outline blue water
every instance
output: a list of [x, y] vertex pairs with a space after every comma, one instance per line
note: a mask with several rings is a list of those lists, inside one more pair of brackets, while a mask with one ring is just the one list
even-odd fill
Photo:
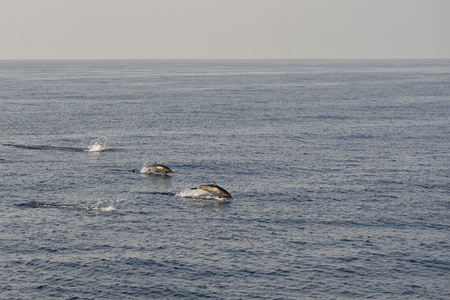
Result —
[[[160, 61], [0, 61], [0, 299], [349, 299], [450, 299], [450, 60], [398, 60]], [[214, 182], [228, 191], [235, 199], [226, 201], [189, 188]], [[155, 176], [138, 173], [142, 168], [156, 162], [171, 167], [175, 175]]]

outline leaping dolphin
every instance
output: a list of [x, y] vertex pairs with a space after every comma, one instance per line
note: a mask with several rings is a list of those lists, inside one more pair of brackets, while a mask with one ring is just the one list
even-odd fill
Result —
[[220, 198], [228, 198], [233, 199], [232, 197], [226, 190], [219, 186], [214, 182], [212, 183], [214, 184], [204, 185], [200, 185], [194, 188], [190, 188], [194, 190], [197, 189], [203, 190], [210, 193], [215, 195], [219, 197]]
[[166, 175], [166, 173], [174, 173], [169, 167], [162, 165], [161, 165], [156, 162], [155, 163], [155, 164], [149, 167], [145, 168], [144, 168], [139, 172], [150, 174], [159, 173], [163, 175]]

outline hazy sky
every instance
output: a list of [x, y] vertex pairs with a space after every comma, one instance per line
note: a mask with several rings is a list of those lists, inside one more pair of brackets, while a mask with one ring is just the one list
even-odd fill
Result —
[[0, 59], [170, 59], [301, 58], [450, 58], [450, 0], [0, 0]]

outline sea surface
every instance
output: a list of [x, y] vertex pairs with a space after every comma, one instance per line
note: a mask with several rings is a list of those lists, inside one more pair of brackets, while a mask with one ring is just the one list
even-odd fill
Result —
[[[450, 299], [450, 60], [91, 60], [56, 61], [37, 60], [31, 61], [0, 61], [0, 299], [443, 299]], [[191, 187], [215, 182], [230, 193], [234, 199], [222, 199]], [[155, 162], [168, 166], [175, 173], [167, 175], [144, 174], [139, 171]]]

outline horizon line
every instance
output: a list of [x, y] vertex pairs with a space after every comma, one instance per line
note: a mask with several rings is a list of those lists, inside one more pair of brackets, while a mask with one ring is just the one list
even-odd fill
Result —
[[0, 61], [39, 61], [51, 60], [58, 61], [81, 60], [121, 60], [161, 60], [172, 61], [179, 60], [188, 61], [201, 60], [208, 61], [219, 60], [223, 61], [242, 60], [303, 60], [449, 60], [450, 57], [431, 58], [427, 57], [405, 58], [385, 58], [379, 57], [381, 58], [0, 58]]

